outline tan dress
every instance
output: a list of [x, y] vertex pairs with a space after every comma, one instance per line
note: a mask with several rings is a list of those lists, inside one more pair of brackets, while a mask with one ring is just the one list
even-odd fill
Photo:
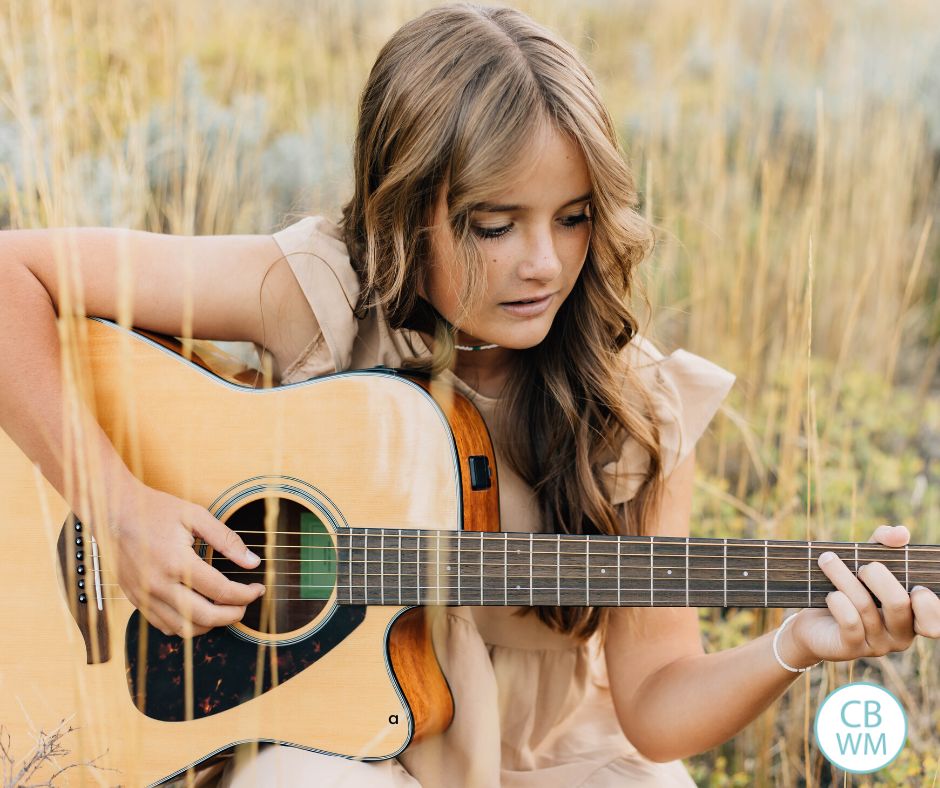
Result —
[[[455, 700], [455, 719], [445, 734], [411, 746], [396, 759], [375, 763], [362, 763], [287, 747], [263, 747], [256, 758], [228, 766], [222, 784], [236, 788], [263, 785], [427, 786], [507, 786], [513, 788], [557, 786], [694, 786], [682, 762], [656, 763], [643, 758], [624, 736], [616, 717], [607, 683], [604, 655], [595, 638], [584, 644], [550, 630], [533, 615], [513, 615], [519, 608], [463, 607], [445, 609], [435, 623], [435, 647]], [[417, 332], [390, 330], [377, 309], [360, 322], [352, 314], [359, 286], [337, 226], [323, 217], [308, 217], [274, 234], [323, 329], [282, 375], [282, 383], [291, 383], [340, 370], [378, 365], [399, 366], [404, 356], [429, 356], [429, 349]], [[655, 400], [660, 420], [667, 475], [696, 443], [735, 380], [733, 375], [710, 362], [680, 349], [665, 358], [649, 341], [639, 337], [626, 349]], [[479, 395], [450, 373], [449, 381], [474, 402], [490, 429], [495, 446], [499, 476], [501, 525], [505, 530], [533, 532], [541, 531], [533, 491], [503, 461], [493, 413], [499, 400]], [[627, 439], [618, 458], [605, 467], [612, 503], [622, 503], [635, 495], [649, 459], [637, 443]]]

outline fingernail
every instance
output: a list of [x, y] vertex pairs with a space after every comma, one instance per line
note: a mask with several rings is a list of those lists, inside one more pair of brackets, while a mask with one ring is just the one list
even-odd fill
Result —
[[926, 587], [919, 585], [912, 587], [910, 594], [914, 592], [913, 591], [921, 589], [930, 591]]
[[837, 557], [835, 553], [831, 552], [825, 552], [819, 556], [818, 560], [818, 564], [821, 566], [826, 564], [832, 561]]
[[246, 562], [253, 564], [256, 564], [260, 562], [260, 557], [249, 549], [246, 548], [245, 557]]

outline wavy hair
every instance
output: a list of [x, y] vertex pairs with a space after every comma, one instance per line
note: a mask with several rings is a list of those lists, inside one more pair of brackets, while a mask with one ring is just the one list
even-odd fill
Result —
[[[652, 250], [652, 227], [638, 214], [634, 182], [592, 74], [573, 48], [551, 31], [514, 9], [461, 3], [433, 8], [398, 29], [380, 51], [361, 95], [354, 153], [354, 194], [343, 210], [341, 225], [351, 260], [362, 284], [356, 314], [381, 305], [390, 327], [420, 329], [435, 335], [433, 359], [426, 364], [432, 374], [453, 366], [456, 329], [417, 294], [428, 273], [431, 217], [441, 189], [446, 188], [448, 219], [466, 282], [465, 304], [481, 291], [486, 263], [471, 230], [470, 213], [501, 190], [512, 164], [523, 159], [527, 145], [550, 124], [581, 146], [592, 186], [590, 243], [582, 273], [541, 344], [519, 352], [501, 403], [504, 424], [527, 426], [526, 440], [507, 442], [503, 449], [508, 461], [536, 494], [544, 529], [551, 532], [577, 534], [644, 534], [658, 512], [663, 484], [659, 431], [650, 397], [625, 359], [624, 349], [638, 331], [630, 306], [636, 268]], [[628, 434], [648, 453], [651, 461], [638, 493], [622, 508], [611, 503], [602, 478], [602, 466], [616, 457]], [[606, 622], [603, 608], [536, 607], [539, 617], [555, 630], [585, 639]]]

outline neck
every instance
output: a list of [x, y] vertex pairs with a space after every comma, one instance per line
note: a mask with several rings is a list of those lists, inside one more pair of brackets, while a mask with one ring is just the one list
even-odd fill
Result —
[[940, 591], [940, 545], [920, 545], [892, 548], [878, 544], [779, 540], [463, 532], [420, 530], [344, 528], [337, 533], [337, 602], [341, 604], [420, 605], [508, 605], [730, 607], [826, 608], [826, 595], [835, 588], [817, 564], [818, 557], [829, 549], [838, 553], [855, 575], [862, 564], [881, 561], [907, 590], [918, 584]]
[[[499, 347], [491, 349], [478, 351], [457, 351], [453, 373], [472, 388], [485, 396], [498, 396], [511, 371], [517, 352], [510, 348]], [[472, 346], [489, 343], [458, 331], [457, 344]], [[429, 348], [434, 348], [434, 338], [424, 332], [420, 332]]]

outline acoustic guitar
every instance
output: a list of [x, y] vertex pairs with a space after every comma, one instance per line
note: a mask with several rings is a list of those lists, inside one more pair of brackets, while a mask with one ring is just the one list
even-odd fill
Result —
[[[97, 319], [79, 321], [82, 335], [70, 363], [87, 371], [85, 400], [129, 466], [146, 484], [203, 505], [264, 557], [256, 571], [243, 570], [196, 542], [201, 557], [238, 581], [266, 583], [267, 592], [238, 623], [189, 639], [162, 635], [134, 609], [117, 584], [108, 529], [81, 522], [8, 437], [0, 431], [2, 596], [3, 608], [0, 660], [0, 742], [11, 774], [38, 758], [46, 772], [64, 769], [55, 784], [149, 786], [171, 779], [238, 742], [269, 741], [362, 759], [390, 759], [414, 741], [446, 729], [455, 708], [429, 639], [425, 605], [553, 605], [823, 607], [832, 585], [815, 563], [820, 553], [833, 548], [851, 565], [881, 560], [905, 584], [940, 588], [936, 544], [893, 549], [867, 543], [540, 534], [501, 532], [495, 457], [484, 423], [469, 401], [418, 376], [384, 368], [345, 372], [277, 388], [256, 389], [226, 378], [177, 353], [168, 340]], [[94, 498], [94, 467], [90, 459], [78, 486]]]

